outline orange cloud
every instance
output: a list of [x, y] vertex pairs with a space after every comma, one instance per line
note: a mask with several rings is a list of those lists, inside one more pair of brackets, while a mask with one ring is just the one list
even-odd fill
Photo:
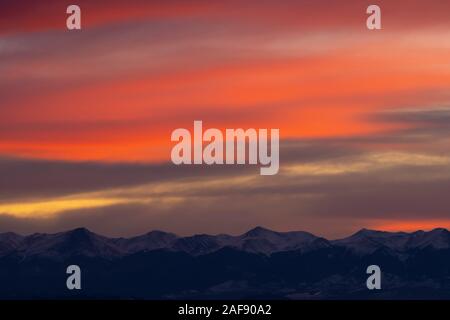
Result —
[[[268, 127], [280, 129], [281, 138], [332, 137], [373, 134], [399, 128], [398, 124], [365, 121], [367, 115], [387, 109], [407, 107], [432, 107], [448, 102], [441, 92], [448, 92], [450, 47], [447, 29], [443, 28], [448, 19], [440, 19], [448, 5], [434, 1], [425, 3], [416, 1], [383, 4], [387, 26], [397, 18], [403, 22], [411, 17], [422, 16], [415, 28], [388, 28], [379, 33], [372, 33], [364, 29], [364, 4], [357, 2], [321, 1], [288, 5], [267, 1], [255, 6], [239, 1], [224, 2], [176, 1], [163, 4], [149, 1], [135, 1], [124, 6], [122, 2], [80, 1], [87, 24], [86, 30], [74, 36], [42, 32], [40, 36], [14, 34], [3, 38], [7, 46], [0, 62], [5, 72], [0, 76], [2, 105], [0, 112], [0, 154], [71, 160], [160, 161], [168, 158], [171, 144], [169, 137], [173, 129], [191, 126], [193, 120], [204, 120], [206, 126], [222, 128], [233, 127]], [[8, 19], [0, 23], [0, 29], [13, 31], [26, 30], [45, 30], [61, 22], [61, 3], [47, 0], [39, 3], [25, 1], [5, 7]], [[94, 26], [137, 20], [148, 22], [167, 22], [148, 38], [145, 33], [134, 34], [142, 29], [154, 32], [152, 23], [135, 29], [126, 24], [116, 26], [110, 30]], [[424, 29], [418, 29], [424, 20], [431, 24]], [[182, 19], [193, 15], [204, 18], [196, 20]], [[177, 19], [178, 27], [170, 23], [169, 16]]]
[[[106, 81], [91, 82], [86, 85], [64, 88], [55, 92], [51, 91], [29, 97], [24, 96], [5, 104], [0, 121], [3, 125], [0, 152], [28, 156], [74, 160], [137, 160], [161, 160], [169, 156], [170, 134], [173, 129], [192, 125], [193, 119], [205, 120], [205, 125], [212, 127], [267, 127], [280, 128], [282, 137], [329, 137], [370, 134], [398, 128], [398, 124], [369, 122], [364, 120], [365, 115], [385, 109], [404, 105], [408, 107], [422, 103], [421, 99], [428, 102], [429, 92], [444, 90], [450, 81], [450, 73], [422, 65], [415, 67], [414, 62], [426, 63], [431, 60], [430, 54], [421, 48], [412, 54], [393, 43], [385, 43], [392, 50], [398, 50], [395, 56], [384, 53], [384, 49], [361, 45], [322, 56], [306, 59], [267, 57], [248, 64], [244, 61], [238, 61], [230, 65], [217, 64], [198, 70], [168, 72], [159, 76], [148, 74], [137, 74], [133, 76], [118, 76]], [[445, 62], [447, 52], [437, 52], [432, 61], [437, 64]], [[361, 56], [351, 51], [365, 52]], [[67, 63], [69, 68], [78, 61]], [[151, 148], [161, 151], [150, 152]]]
[[378, 222], [371, 224], [370, 228], [386, 231], [395, 232], [401, 232], [399, 231], [407, 232], [411, 232], [419, 230], [425, 230], [423, 231], [431, 230], [435, 228], [443, 228], [450, 229], [450, 219], [430, 220], [410, 220], [406, 219], [404, 220], [396, 221], [392, 221]]

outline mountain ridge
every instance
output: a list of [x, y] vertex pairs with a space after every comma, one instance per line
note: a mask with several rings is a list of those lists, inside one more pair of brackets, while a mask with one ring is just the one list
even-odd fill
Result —
[[364, 228], [345, 238], [330, 240], [305, 231], [297, 231], [279, 232], [258, 226], [240, 235], [216, 234], [218, 235], [202, 234], [181, 237], [173, 233], [157, 230], [140, 235], [127, 238], [121, 237], [107, 237], [93, 232], [85, 228], [76, 228], [71, 230], [55, 233], [36, 233], [25, 236], [10, 232], [0, 233], [0, 257], [9, 254], [17, 254], [21, 256], [56, 256], [64, 257], [74, 255], [79, 255], [95, 257], [114, 258], [145, 251], [161, 250], [180, 251], [196, 256], [211, 253], [227, 247], [246, 252], [268, 255], [279, 252], [299, 250], [305, 252], [333, 247], [340, 247], [361, 254], [369, 254], [381, 249], [390, 250], [394, 252], [402, 252], [417, 248], [446, 249], [450, 248], [450, 232], [442, 227], [427, 231], [420, 230], [412, 232], [393, 232], [374, 230]]
[[[303, 231], [278, 232], [263, 228], [255, 228], [239, 235], [210, 235], [204, 234], [182, 237], [167, 232], [155, 231], [129, 238], [109, 238], [92, 232], [84, 228], [51, 234], [38, 233], [26, 236], [9, 233], [0, 234], [0, 299], [62, 298], [139, 299], [242, 299], [254, 297], [285, 299], [417, 299], [450, 298], [450, 239], [448, 230], [439, 228], [430, 231], [402, 232], [385, 232], [363, 229], [343, 239], [328, 240]], [[83, 289], [80, 293], [66, 289], [67, 267], [73, 263], [82, 269]], [[367, 266], [377, 264], [382, 272], [383, 290], [367, 290]]]

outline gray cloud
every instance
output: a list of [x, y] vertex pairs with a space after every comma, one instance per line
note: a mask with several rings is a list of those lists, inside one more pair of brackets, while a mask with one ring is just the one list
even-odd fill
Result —
[[[242, 174], [250, 174], [259, 175], [259, 165], [245, 166], [209, 166], [203, 165], [177, 166], [170, 163], [154, 164], [124, 163], [70, 162], [9, 158], [0, 158], [0, 201], [41, 197], [63, 196], [77, 193], [97, 191], [114, 188], [136, 186], [151, 183], [174, 181], [187, 178], [209, 178], [231, 176], [238, 176]], [[360, 154], [361, 151], [351, 147], [347, 147], [341, 143], [328, 142], [318, 143], [307, 141], [288, 140], [290, 141], [281, 141], [280, 152], [282, 166], [295, 162], [312, 162], [327, 159], [336, 159], [344, 156]]]
[[253, 170], [248, 167], [235, 167], [219, 166], [215, 167], [183, 166], [176, 166], [172, 164], [156, 164], [152, 165], [140, 164], [110, 164], [89, 162], [81, 163], [72, 162], [1, 158], [0, 163], [0, 200], [22, 199], [47, 196], [46, 197], [68, 195], [76, 193], [97, 191], [106, 189], [138, 185], [153, 182], [160, 182], [210, 174], [219, 176], [231, 173], [238, 174], [245, 170]]
[[[134, 235], [157, 229], [183, 234], [202, 233], [240, 233], [256, 225], [260, 225], [279, 230], [311, 230], [318, 234], [337, 237], [345, 235], [361, 227], [369, 225], [373, 220], [448, 219], [450, 212], [450, 200], [447, 193], [450, 188], [450, 174], [442, 174], [448, 171], [448, 165], [403, 165], [350, 173], [314, 175], [304, 174], [294, 176], [286, 175], [279, 175], [269, 179], [257, 177], [254, 183], [230, 186], [225, 184], [212, 187], [206, 183], [206, 176], [181, 181], [187, 188], [175, 188], [171, 191], [159, 193], [148, 190], [129, 198], [130, 203], [97, 208], [86, 209], [63, 212], [51, 218], [17, 218], [0, 214], [0, 231], [14, 231], [22, 233], [59, 231], [82, 226], [103, 234], [115, 236], [125, 236]], [[176, 197], [182, 201], [168, 204], [163, 200], [167, 197]], [[157, 200], [149, 202], [142, 202], [145, 198]], [[201, 183], [193, 185], [192, 181]]]
[[398, 138], [405, 142], [409, 141], [411, 142], [420, 143], [429, 140], [428, 142], [435, 142], [440, 139], [446, 139], [449, 137], [450, 129], [450, 107], [429, 107], [431, 108], [395, 110], [373, 114], [369, 116], [369, 120], [386, 123], [392, 123], [408, 125], [408, 128], [391, 133], [391, 138]]
[[[407, 111], [377, 115], [377, 121], [393, 121], [411, 124], [409, 129], [368, 137], [308, 140], [284, 140], [281, 145], [281, 174], [269, 178], [259, 176], [258, 168], [253, 166], [189, 166], [125, 164], [74, 163], [11, 159], [0, 159], [0, 192], [2, 200], [21, 199], [33, 197], [68, 195], [75, 193], [119, 188], [114, 195], [128, 199], [129, 203], [104, 207], [63, 212], [51, 218], [20, 218], [0, 214], [0, 231], [16, 231], [24, 233], [39, 231], [56, 231], [83, 226], [107, 235], [124, 236], [142, 233], [154, 229], [161, 229], [182, 234], [205, 232], [217, 233], [224, 232], [239, 233], [256, 225], [261, 225], [280, 230], [312, 230], [321, 235], [340, 237], [375, 220], [446, 219], [450, 216], [450, 177], [448, 149], [436, 150], [437, 141], [446, 139], [441, 130], [448, 129], [449, 110]], [[226, 178], [252, 177], [248, 182], [228, 184]], [[147, 184], [161, 185], [169, 181], [174, 188], [162, 189], [145, 188]], [[164, 200], [173, 196], [181, 201], [167, 204]], [[422, 133], [420, 142], [413, 139], [413, 133]], [[214, 186], [208, 181], [218, 181]], [[140, 186], [139, 190], [127, 189]]]

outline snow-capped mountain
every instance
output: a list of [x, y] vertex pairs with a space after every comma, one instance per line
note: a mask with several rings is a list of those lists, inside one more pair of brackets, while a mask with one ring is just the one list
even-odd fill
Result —
[[[85, 286], [82, 293], [95, 298], [195, 299], [199, 298], [212, 299], [258, 297], [275, 297], [285, 299], [349, 298], [353, 299], [385, 297], [398, 299], [425, 298], [450, 298], [450, 232], [444, 229], [435, 229], [429, 232], [417, 231], [412, 233], [375, 231], [363, 229], [344, 239], [330, 241], [305, 232], [278, 232], [258, 227], [239, 235], [198, 235], [183, 237], [160, 231], [155, 231], [133, 238], [110, 238], [101, 236], [82, 228], [54, 234], [35, 234], [23, 236], [12, 233], [0, 233], [0, 298], [59, 298], [72, 297], [72, 292], [65, 287], [67, 266], [74, 263], [82, 267]], [[367, 265], [379, 264], [383, 275], [383, 290], [375, 294], [366, 290]]]
[[429, 232], [417, 231], [412, 233], [398, 232], [388, 232], [363, 229], [347, 238], [330, 241], [307, 232], [300, 231], [286, 232], [278, 232], [260, 227], [257, 227], [241, 235], [234, 236], [222, 234], [218, 235], [208, 235], [204, 234], [185, 237], [179, 237], [174, 234], [160, 231], [153, 231], [143, 235], [130, 238], [110, 238], [98, 235], [83, 228], [52, 234], [46, 234], [38, 233], [27, 236], [23, 236], [12, 233], [6, 233], [0, 234], [0, 257], [10, 254], [16, 254], [24, 258], [35, 256], [64, 258], [70, 256], [98, 257], [111, 259], [141, 252], [146, 252], [161, 249], [177, 252], [181, 251], [196, 256], [203, 255], [217, 251], [223, 248], [232, 248], [240, 251], [268, 255], [278, 252], [289, 251], [299, 251], [304, 252], [335, 247], [344, 248], [360, 254], [370, 254], [380, 249], [389, 250], [393, 253], [400, 253], [413, 249], [450, 249], [450, 232], [445, 229], [435, 229]]
[[153, 231], [140, 236], [129, 238], [109, 238], [98, 235], [83, 228], [52, 234], [34, 234], [25, 237], [11, 233], [0, 234], [0, 256], [14, 252], [24, 257], [39, 256], [55, 257], [59, 256], [80, 255], [91, 257], [96, 256], [106, 258], [112, 258], [144, 251], [150, 251], [160, 249], [185, 252], [192, 255], [201, 255], [213, 252], [226, 247], [230, 247], [242, 251], [269, 255], [274, 252], [293, 250], [308, 250], [330, 246], [328, 241], [306, 232], [275, 232], [261, 227], [257, 227], [239, 236], [221, 235], [197, 235], [185, 237], [179, 237], [174, 234], [160, 231]]
[[0, 234], [0, 256], [5, 255], [16, 250], [20, 245], [23, 241], [24, 237], [21, 236], [11, 232], [7, 232], [9, 233], [4, 233]]
[[148, 233], [143, 235], [130, 238], [121, 238], [111, 239], [110, 243], [118, 248], [121, 252], [130, 254], [143, 251], [148, 251], [168, 248], [172, 247], [177, 238], [175, 234], [158, 231], [152, 231]]
[[17, 249], [20, 255], [27, 257], [32, 256], [63, 257], [78, 255], [93, 257], [110, 257], [119, 256], [123, 254], [118, 247], [112, 244], [110, 239], [96, 234], [84, 228], [79, 228], [67, 232], [63, 232], [55, 234], [34, 234], [28, 237], [25, 237], [24, 240]]
[[408, 250], [429, 248], [436, 249], [446, 249], [450, 248], [450, 233], [447, 229], [438, 228], [428, 232], [422, 231], [417, 231], [412, 233], [398, 232], [389, 232], [363, 229], [349, 237], [331, 242], [333, 245], [345, 247], [359, 253], [371, 253], [382, 248], [400, 253]]
[[198, 235], [190, 237], [181, 238], [176, 241], [172, 249], [184, 251], [196, 255], [209, 253], [220, 249], [226, 247], [232, 248], [247, 252], [259, 253], [268, 255], [275, 252], [294, 250], [309, 250], [328, 246], [330, 245], [327, 240], [315, 236], [307, 232], [277, 232], [260, 227], [257, 227], [239, 236], [221, 235], [214, 236], [208, 235]]
[[438, 228], [429, 232], [419, 231], [415, 232], [411, 234], [409, 239], [405, 246], [407, 249], [414, 248], [418, 248], [423, 249], [423, 248], [446, 249], [450, 249], [450, 232], [447, 230], [442, 228]]
[[331, 245], [326, 239], [317, 237], [310, 233], [301, 231], [289, 232], [276, 232], [261, 227], [257, 227], [236, 238], [233, 247], [250, 252], [270, 254], [274, 252], [284, 251], [299, 250], [305, 251], [315, 249], [327, 247]]

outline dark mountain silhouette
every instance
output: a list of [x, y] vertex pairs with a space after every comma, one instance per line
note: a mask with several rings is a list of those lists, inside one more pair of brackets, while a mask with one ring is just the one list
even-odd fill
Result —
[[[141, 236], [129, 238], [110, 238], [101, 236], [82, 228], [54, 234], [35, 234], [23, 236], [12, 233], [0, 233], [0, 298], [7, 299], [50, 298], [106, 298], [173, 299], [275, 298], [286, 299], [411, 299], [450, 299], [450, 232], [445, 229], [407, 233], [401, 232], [395, 233], [363, 229], [347, 238], [331, 241], [306, 232], [278, 232], [258, 227], [240, 235], [200, 235], [181, 237], [160, 231], [153, 231]], [[72, 264], [80, 265], [82, 272], [82, 290], [69, 291], [66, 287], [66, 267]], [[381, 267], [382, 273], [382, 290], [371, 291], [366, 288], [366, 268], [373, 263]]]

